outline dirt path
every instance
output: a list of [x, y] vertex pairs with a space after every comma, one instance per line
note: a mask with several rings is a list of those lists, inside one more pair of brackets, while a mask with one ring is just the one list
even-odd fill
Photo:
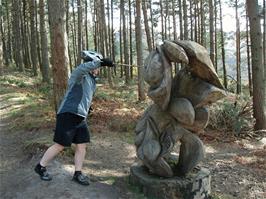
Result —
[[[91, 177], [92, 181], [91, 185], [87, 187], [80, 186], [71, 180], [74, 169], [72, 162], [72, 158], [65, 158], [59, 157], [50, 164], [49, 169], [54, 179], [50, 182], [43, 182], [39, 178], [33, 171], [33, 167], [40, 158], [42, 152], [31, 153], [27, 154], [23, 149], [19, 135], [23, 135], [22, 132], [12, 133], [4, 131], [1, 125], [0, 142], [1, 165], [0, 172], [1, 186], [0, 188], [1, 194], [0, 198], [23, 198], [27, 199], [36, 198], [70, 198], [77, 199], [82, 198], [97, 199], [140, 198], [140, 196], [128, 189], [127, 180], [130, 166], [135, 160], [135, 151], [134, 146], [121, 140], [119, 134], [111, 133], [103, 133], [94, 135], [92, 141], [89, 145], [86, 160], [84, 164], [84, 172]], [[262, 199], [266, 197], [265, 170], [257, 168], [257, 165], [250, 165], [240, 162], [241, 158], [254, 158], [254, 151], [266, 152], [262, 150], [265, 145], [262, 141], [257, 143], [247, 142], [236, 143], [234, 144], [218, 143], [206, 144], [206, 159], [202, 164], [202, 166], [209, 168], [212, 174], [212, 191], [217, 198], [258, 199]], [[30, 139], [31, 133], [26, 138], [24, 133], [23, 139]], [[40, 136], [45, 132], [38, 132]]]
[[[90, 175], [92, 181], [91, 185], [87, 187], [81, 186], [72, 181], [71, 180], [74, 169], [72, 162], [71, 163], [72, 158], [64, 158], [60, 157], [55, 159], [49, 166], [49, 171], [53, 176], [53, 180], [50, 182], [41, 181], [37, 175], [33, 172], [33, 168], [40, 158], [42, 153], [38, 152], [34, 155], [30, 154], [26, 154], [21, 143], [19, 143], [19, 134], [22, 135], [22, 133], [8, 133], [1, 128], [0, 139], [1, 141], [0, 146], [1, 161], [0, 174], [1, 183], [0, 190], [1, 194], [0, 198], [23, 198], [27, 199], [34, 198], [76, 198], [107, 199], [128, 198], [128, 194], [126, 190], [122, 190], [114, 184], [115, 180], [122, 179], [128, 174], [128, 169], [134, 160], [133, 148], [134, 147], [115, 139], [115, 146], [106, 137], [104, 140], [101, 134], [90, 144], [84, 167], [84, 173]], [[128, 157], [121, 160], [124, 155]], [[23, 139], [31, 139], [27, 138], [23, 135]]]
[[206, 145], [206, 160], [201, 164], [210, 169], [212, 175], [212, 179], [211, 183], [212, 187], [212, 192], [215, 192], [215, 195], [220, 195], [225, 196], [221, 198], [250, 199], [262, 199], [266, 198], [266, 172], [265, 168], [266, 164], [266, 151], [265, 149], [266, 139], [264, 139], [259, 142], [242, 141], [238, 143], [214, 143]]

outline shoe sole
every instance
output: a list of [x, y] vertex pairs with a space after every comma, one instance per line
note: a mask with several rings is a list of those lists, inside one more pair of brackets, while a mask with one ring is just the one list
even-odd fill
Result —
[[38, 174], [41, 180], [46, 181], [51, 181], [53, 179], [51, 178], [45, 178], [47, 179], [43, 178], [42, 177], [38, 172], [38, 170], [37, 172], [35, 167], [34, 171], [36, 171], [34, 172]]

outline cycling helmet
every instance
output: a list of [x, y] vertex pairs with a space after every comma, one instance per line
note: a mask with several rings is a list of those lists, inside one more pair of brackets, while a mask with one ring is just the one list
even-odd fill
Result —
[[81, 51], [81, 55], [80, 55], [83, 60], [86, 61], [100, 60], [103, 59], [102, 53], [101, 55], [100, 53], [93, 51], [87, 51], [83, 50], [85, 51]]

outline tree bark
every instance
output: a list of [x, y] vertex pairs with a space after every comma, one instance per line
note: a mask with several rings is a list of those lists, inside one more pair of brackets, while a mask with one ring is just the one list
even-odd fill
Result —
[[66, 31], [65, 26], [65, 0], [48, 0], [48, 8], [50, 28], [51, 52], [51, 60], [53, 76], [53, 86], [54, 100], [55, 110], [57, 110], [60, 104], [65, 92], [67, 86], [68, 74], [68, 43]]
[[45, 22], [45, 9], [44, 0], [39, 0], [39, 5], [40, 11], [39, 9], [40, 17], [40, 25], [41, 43], [41, 54], [42, 58], [41, 69], [43, 82], [50, 83], [49, 68], [49, 62], [48, 51], [49, 51], [48, 47], [47, 34]]
[[152, 43], [151, 39], [150, 30], [148, 22], [147, 9], [146, 5], [146, 1], [142, 1], [142, 7], [144, 19], [145, 30], [147, 38], [148, 49], [150, 53], [152, 50]]
[[194, 33], [193, 28], [193, 16], [192, 18], [193, 14], [193, 10], [192, 12], [193, 7], [193, 3], [192, 0], [190, 0], [189, 3], [190, 7], [189, 5], [190, 20], [190, 40], [195, 41], [193, 33]]
[[184, 28], [184, 33], [183, 37], [184, 35], [184, 40], [188, 40], [188, 33], [189, 35], [188, 30], [188, 20], [187, 11], [187, 7], [186, 0], [183, 0], [183, 14]]
[[236, 64], [237, 80], [237, 89], [236, 93], [239, 94], [241, 93], [241, 74], [240, 61], [241, 57], [240, 52], [240, 25], [238, 13], [238, 0], [235, 0], [235, 8], [236, 24]]
[[85, 2], [85, 39], [86, 37], [85, 42], [86, 46], [85, 44], [87, 51], [89, 48], [89, 41], [88, 26], [89, 26], [88, 19], [88, 4], [87, 0]]
[[152, 0], [149, 0], [149, 4], [150, 14], [151, 27], [151, 31], [152, 43], [152, 49], [154, 49], [155, 45], [154, 33], [153, 18], [152, 4]]
[[138, 90], [139, 100], [141, 101], [145, 100], [144, 86], [143, 69], [143, 57], [142, 44], [142, 40], [141, 21], [141, 0], [136, 0], [136, 23], [135, 21], [136, 27], [136, 44], [137, 56], [138, 74]]
[[[264, 0], [263, 3], [263, 57], [264, 73], [264, 85], [266, 85], [266, 66], [265, 68], [266, 62], [266, 1]], [[266, 95], [266, 92], [265, 90], [265, 94]], [[266, 98], [266, 96], [265, 95], [265, 98]]]
[[[37, 0], [34, 0], [35, 16], [35, 27], [36, 41], [37, 57], [37, 66], [41, 67], [41, 63], [42, 61], [41, 58], [42, 60], [41, 56], [40, 37], [40, 32], [38, 28], [38, 23], [39, 25], [38, 18], [38, 7]], [[39, 69], [42, 70], [41, 68]]]
[[30, 0], [29, 2], [30, 10], [30, 24], [31, 40], [30, 45], [31, 49], [31, 53], [32, 71], [34, 76], [37, 76], [37, 46], [36, 39], [35, 22], [36, 18], [35, 17], [35, 5], [34, 0]]
[[[113, 17], [114, 19], [113, 14], [113, 0], [111, 0], [111, 28], [112, 26], [111, 31], [111, 38], [112, 42], [111, 40], [112, 46], [112, 55], [113, 61], [115, 64], [116, 59], [115, 61], [115, 53], [116, 55], [115, 51], [115, 47], [114, 34], [114, 22]], [[116, 66], [114, 70], [115, 76], [116, 74]]]
[[[70, 16], [69, 18], [69, 12], [70, 6], [69, 8], [70, 3], [69, 0], [66, 0], [66, 30], [68, 38], [70, 41], [70, 35], [69, 22], [70, 24], [69, 20]], [[72, 71], [72, 56], [71, 56], [72, 54], [70, 48], [70, 43], [69, 41], [68, 49], [69, 62], [70, 68], [71, 73]]]
[[177, 40], [177, 31], [176, 16], [176, 7], [175, 0], [172, 0], [172, 11], [173, 15], [172, 13], [173, 21], [173, 28], [174, 40]]
[[[10, 15], [9, 16], [10, 11], [8, 3], [9, 0], [7, 0], [5, 1], [6, 7], [6, 13], [7, 29], [8, 40], [7, 43], [7, 59], [6, 63], [8, 66], [11, 61], [12, 63], [12, 47], [11, 40], [12, 42], [11, 35], [12, 35], [11, 30]], [[13, 0], [12, 3], [13, 5]], [[14, 10], [14, 7], [13, 8]]]
[[265, 67], [265, 64], [263, 67], [262, 46], [262, 39], [261, 32], [260, 19], [258, 5], [258, 0], [247, 0], [246, 3], [247, 3], [247, 7], [250, 25], [251, 50], [252, 60], [253, 87], [253, 113], [256, 120], [255, 126], [254, 128], [255, 130], [266, 129], [266, 109], [265, 105], [266, 101], [265, 96], [265, 85], [263, 79]]
[[[210, 47], [210, 57], [213, 64], [215, 64], [215, 60], [214, 43], [214, 13], [213, 4], [213, 0], [209, 0], [209, 25], [210, 23], [209, 27]], [[217, 72], [217, 68], [215, 66], [215, 68]]]
[[246, 10], [246, 40], [247, 56], [247, 61], [248, 73], [248, 77], [249, 93], [251, 97], [253, 95], [252, 80], [251, 68], [250, 57], [250, 44], [249, 23], [248, 18], [247, 7]]
[[24, 70], [24, 68], [22, 60], [22, 45], [21, 40], [22, 42], [21, 33], [21, 26], [19, 14], [20, 12], [21, 1], [19, 0], [14, 0], [12, 1], [13, 13], [13, 25], [14, 43], [14, 54], [16, 65], [20, 72], [23, 72]]
[[205, 20], [205, 8], [203, 0], [200, 0], [200, 4], [201, 16], [201, 43], [200, 41], [201, 45], [203, 45], [205, 48], [206, 46], [206, 35]]
[[23, 12], [21, 16], [22, 21], [21, 28], [22, 37], [23, 53], [23, 59], [25, 67], [29, 67], [31, 66], [30, 53], [30, 46], [29, 35], [30, 35], [28, 31], [28, 22], [29, 18], [27, 13], [28, 13], [28, 5], [26, 0], [23, 0], [22, 3], [22, 8]]
[[223, 23], [223, 19], [222, 21], [223, 17], [222, 12], [221, 0], [219, 0], [220, 16], [220, 23], [221, 39], [220, 37], [221, 41], [221, 45], [222, 57], [223, 73], [223, 83], [225, 88], [227, 89], [227, 71], [225, 61], [225, 54], [224, 39]]
[[129, 66], [128, 68], [129, 62], [128, 46], [127, 33], [126, 24], [124, 5], [125, 6], [124, 0], [120, 0], [121, 11], [123, 26], [123, 42], [124, 46], [123, 44], [124, 50], [124, 62], [126, 66], [125, 67], [125, 84], [129, 85]]
[[72, 15], [73, 19], [72, 26], [72, 34], [73, 50], [72, 48], [75, 64], [76, 66], [77, 64], [77, 58], [78, 60], [77, 55], [78, 57], [77, 51], [77, 47], [76, 49], [77, 45], [76, 32], [76, 23], [75, 10], [74, 1], [76, 0], [72, 0]]
[[82, 20], [83, 16], [82, 17], [83, 13], [81, 0], [77, 0], [78, 12], [78, 44], [77, 51], [78, 49], [77, 56], [77, 64], [78, 66], [81, 62], [81, 59], [80, 54], [82, 50], [83, 46], [82, 47], [82, 42], [83, 26]]
[[183, 34], [184, 36], [183, 31], [183, 15], [182, 6], [182, 2], [183, 1], [179, 0], [178, 1], [179, 6], [178, 4], [179, 8], [179, 20], [180, 34], [180, 40], [183, 40], [184, 39]]
[[[3, 43], [3, 40], [2, 39], [3, 39], [2, 31], [0, 31], [0, 76], [2, 76], [3, 75], [3, 60], [4, 60], [4, 57], [3, 57], [3, 45], [2, 44]], [[0, 15], [0, 23], [1, 23], [1, 26], [2, 26], [2, 22], [4, 21], [2, 20], [2, 15]], [[1, 30], [2, 30], [2, 27], [1, 27]]]
[[[132, 66], [133, 64], [133, 47], [132, 42], [133, 44], [132, 27], [132, 8], [131, 4], [132, 4], [131, 0], [128, 1], [129, 5], [129, 48], [130, 64]], [[130, 66], [130, 78], [133, 79], [133, 67], [131, 67]]]

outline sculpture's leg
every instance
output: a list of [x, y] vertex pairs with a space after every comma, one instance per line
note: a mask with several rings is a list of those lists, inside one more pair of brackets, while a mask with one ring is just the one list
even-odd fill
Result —
[[145, 160], [143, 161], [144, 165], [148, 167], [150, 171], [150, 172], [160, 176], [167, 177], [173, 177], [173, 172], [171, 168], [167, 162], [161, 157], [159, 157], [156, 161], [150, 162], [149, 162]]
[[188, 133], [184, 134], [182, 138], [180, 139], [181, 143], [179, 161], [177, 167], [177, 171], [176, 172], [181, 175], [185, 175], [186, 174], [194, 168], [198, 163], [198, 162], [202, 160], [204, 156], [204, 150], [202, 141], [194, 134], [187, 132]]

